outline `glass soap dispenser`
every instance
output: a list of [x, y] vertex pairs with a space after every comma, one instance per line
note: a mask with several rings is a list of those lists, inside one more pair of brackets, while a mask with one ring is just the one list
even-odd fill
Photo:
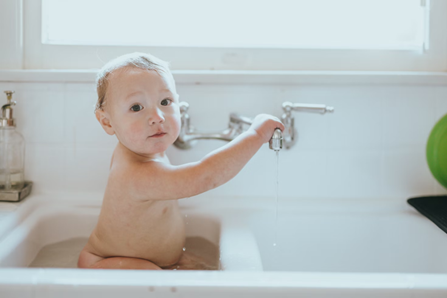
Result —
[[5, 190], [19, 190], [23, 188], [25, 183], [24, 178], [25, 141], [22, 135], [16, 131], [16, 125], [13, 116], [13, 110], [12, 106], [16, 105], [16, 101], [12, 101], [12, 96], [15, 91], [5, 91], [7, 98], [7, 103], [1, 107], [0, 130], [0, 191]]

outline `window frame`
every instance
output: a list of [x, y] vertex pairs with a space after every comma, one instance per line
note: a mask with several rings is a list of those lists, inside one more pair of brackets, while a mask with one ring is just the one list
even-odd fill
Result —
[[445, 72], [447, 67], [447, 18], [444, 17], [447, 11], [447, 1], [439, 0], [426, 1], [430, 6], [430, 37], [430, 45], [428, 49], [422, 51], [406, 50], [334, 50], [312, 49], [258, 49], [236, 48], [204, 48], [180, 47], [176, 48], [162, 47], [120, 46], [90, 46], [48, 45], [41, 43], [41, 0], [7, 0], [24, 3], [20, 7], [23, 11], [23, 59], [21, 68], [26, 69], [98, 69], [107, 61], [119, 55], [135, 51], [148, 52], [164, 60], [171, 62], [171, 69], [176, 70], [246, 70], [339, 71], [406, 71]]

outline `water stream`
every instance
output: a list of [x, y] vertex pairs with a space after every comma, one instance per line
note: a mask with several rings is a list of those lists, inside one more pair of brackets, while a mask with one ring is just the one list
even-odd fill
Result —
[[276, 201], [275, 220], [275, 224], [274, 229], [275, 233], [273, 246], [276, 247], [277, 245], [277, 229], [278, 211], [278, 199], [279, 181], [279, 151], [276, 151], [276, 161], [277, 165], [276, 170]]

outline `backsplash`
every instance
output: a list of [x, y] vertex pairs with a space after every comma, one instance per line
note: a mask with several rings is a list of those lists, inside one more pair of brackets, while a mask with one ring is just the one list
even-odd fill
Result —
[[[282, 113], [281, 103], [285, 101], [324, 104], [335, 107], [335, 113], [327, 115], [295, 113], [295, 124], [298, 134], [298, 140], [292, 149], [279, 151], [279, 197], [284, 198], [407, 198], [413, 196], [447, 193], [430, 174], [425, 158], [425, 147], [430, 131], [438, 119], [447, 113], [447, 86], [351, 85], [267, 85], [177, 84], [177, 90], [181, 101], [187, 101], [190, 105], [191, 124], [200, 132], [219, 132], [227, 127], [230, 112], [235, 112], [251, 118], [260, 113], [268, 113], [280, 117]], [[17, 102], [15, 113], [18, 131], [22, 133], [26, 141], [26, 155], [25, 178], [34, 182], [33, 193], [62, 192], [88, 192], [103, 193], [106, 185], [111, 156], [117, 142], [116, 137], [107, 135], [96, 120], [93, 112], [96, 96], [95, 83], [10, 83], [0, 82], [0, 91], [12, 89], [16, 91], [14, 98]], [[207, 193], [211, 196], [272, 198], [275, 194], [276, 174], [276, 156], [266, 143], [241, 172], [230, 182]], [[182, 150], [172, 147], [168, 150], [168, 155], [174, 165], [198, 160], [226, 142], [202, 140], [191, 150]], [[1, 103], [6, 102], [6, 97], [2, 97]]]

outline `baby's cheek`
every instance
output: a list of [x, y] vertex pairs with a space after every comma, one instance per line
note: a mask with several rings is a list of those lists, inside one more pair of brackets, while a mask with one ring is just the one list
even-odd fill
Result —
[[172, 122], [173, 122], [172, 125], [173, 128], [176, 132], [176, 136], [177, 138], [180, 132], [181, 126], [181, 122], [180, 117], [178, 118], [174, 118]]
[[127, 129], [128, 134], [128, 138], [132, 140], [130, 141], [136, 141], [140, 139], [142, 138], [140, 137], [144, 137], [145, 131], [143, 127], [137, 123], [134, 123], [130, 125], [128, 131]]

